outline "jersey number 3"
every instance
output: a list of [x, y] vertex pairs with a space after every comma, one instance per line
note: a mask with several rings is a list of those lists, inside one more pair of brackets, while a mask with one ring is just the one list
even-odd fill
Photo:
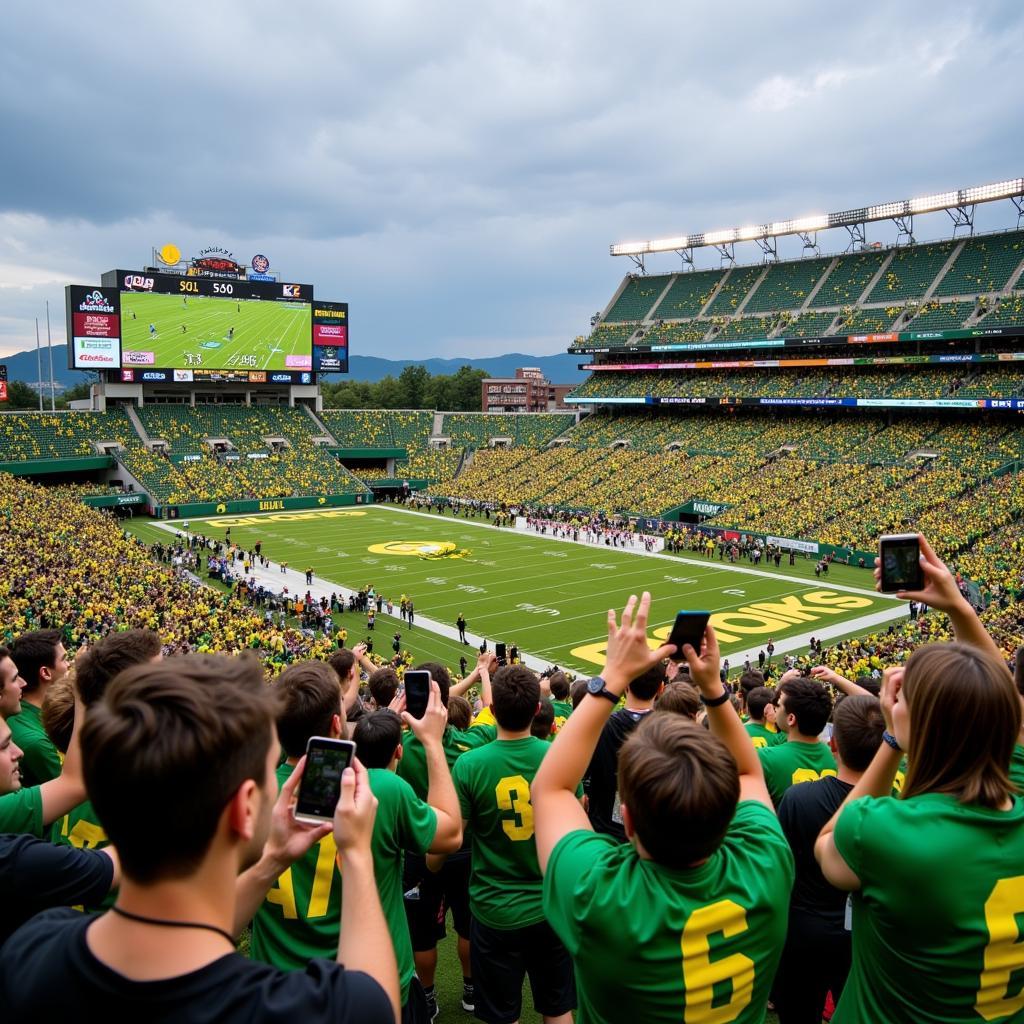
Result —
[[495, 790], [498, 809], [505, 811], [511, 811], [516, 817], [502, 819], [502, 827], [512, 841], [526, 841], [534, 836], [534, 819], [529, 784], [522, 775], [503, 777], [498, 783]]

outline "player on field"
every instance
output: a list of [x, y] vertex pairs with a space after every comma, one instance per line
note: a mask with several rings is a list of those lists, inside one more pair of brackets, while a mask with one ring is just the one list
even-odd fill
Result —
[[530, 785], [551, 744], [531, 735], [531, 725], [542, 701], [537, 675], [524, 666], [502, 666], [492, 680], [492, 707], [497, 723], [497, 740], [460, 757], [452, 769], [466, 832], [472, 839], [472, 871], [470, 883], [470, 908], [472, 912], [471, 956], [477, 1018], [490, 1024], [508, 1024], [519, 1019], [524, 975], [529, 974], [535, 1007], [549, 1024], [567, 1024], [576, 1005], [572, 966], [568, 953], [545, 919], [540, 868], [537, 859]]
[[832, 701], [827, 690], [820, 682], [803, 677], [794, 669], [784, 674], [776, 692], [776, 724], [786, 737], [786, 742], [758, 750], [766, 784], [776, 807], [789, 786], [816, 780], [824, 775], [836, 775], [835, 760], [828, 745], [818, 740], [827, 725], [832, 709]]
[[772, 810], [758, 758], [721, 682], [717, 639], [709, 625], [701, 656], [688, 646], [683, 651], [707, 708], [710, 731], [676, 714], [653, 714], [625, 742], [618, 758], [621, 812], [628, 842], [595, 833], [574, 795], [603, 726], [628, 684], [675, 650], [670, 644], [651, 651], [646, 639], [650, 594], [628, 599], [620, 626], [609, 611], [607, 658], [603, 672], [554, 741], [531, 787], [539, 857], [544, 876], [544, 898], [550, 923], [574, 958], [581, 1024], [675, 1024], [702, 1021], [763, 1023], [768, 993], [785, 936], [785, 908], [793, 876], [792, 855]]
[[[82, 725], [82, 757], [90, 794], [121, 860], [122, 878], [117, 904], [102, 916], [58, 909], [38, 916], [14, 933], [0, 961], [0, 1004], [9, 1020], [126, 1019], [258, 1024], [323, 1019], [352, 1024], [394, 1024], [399, 1010], [396, 962], [377, 892], [370, 847], [376, 804], [361, 764], [345, 770], [333, 825], [309, 826], [294, 821], [293, 807], [301, 774], [301, 763], [277, 797], [274, 703], [259, 662], [250, 657], [187, 656], [136, 666], [119, 675]], [[332, 832], [346, 886], [336, 961], [315, 960], [301, 972], [285, 972], [239, 955], [235, 938], [275, 879], [313, 844]]]
[[[949, 572], [920, 534], [925, 588], [899, 594], [947, 614], [958, 643], [926, 645], [914, 651], [904, 667], [886, 671], [880, 700], [887, 728], [875, 759], [818, 838], [815, 853], [826, 878], [835, 886], [853, 893], [853, 960], [850, 975], [834, 1017], [835, 1024], [857, 1024], [983, 1021], [1007, 1024], [1024, 1019], [1024, 943], [1021, 936], [1024, 911], [1024, 805], [1009, 778], [1008, 769], [1021, 726], [1021, 702], [1003, 658]], [[908, 768], [900, 800], [889, 795], [905, 750]]]
[[149, 332], [151, 339], [155, 336], [156, 332], [156, 328], [154, 323], [149, 323]]

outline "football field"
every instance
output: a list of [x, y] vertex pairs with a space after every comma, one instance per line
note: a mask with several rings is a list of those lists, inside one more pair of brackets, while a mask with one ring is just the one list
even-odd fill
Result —
[[[263, 301], [192, 295], [187, 296], [132, 292], [122, 294], [122, 344], [125, 352], [153, 354], [145, 363], [126, 361], [126, 365], [147, 365], [165, 368], [243, 368], [272, 370], [309, 369], [311, 357], [311, 307], [308, 303]], [[286, 364], [287, 356], [305, 357], [303, 366]]]
[[[465, 649], [452, 639], [456, 618], [463, 613], [471, 636], [506, 643], [543, 662], [594, 675], [604, 662], [607, 608], [621, 608], [629, 594], [651, 591], [651, 643], [667, 637], [677, 610], [708, 610], [733, 669], [773, 639], [777, 658], [789, 650], [802, 650], [811, 636], [828, 639], [884, 627], [888, 621], [906, 615], [906, 604], [873, 592], [870, 573], [835, 565], [827, 577], [815, 578], [812, 561], [799, 559], [796, 566], [757, 567], [746, 561], [735, 566], [690, 555], [648, 555], [610, 547], [568, 543], [528, 533], [497, 529], [482, 520], [453, 519], [450, 515], [412, 513], [385, 505], [356, 509], [317, 510], [191, 520], [190, 531], [221, 539], [230, 526], [231, 540], [248, 549], [261, 540], [264, 555], [301, 572], [310, 567], [318, 578], [355, 590], [370, 584], [396, 604], [394, 627], [403, 631], [403, 647], [415, 634], [419, 653], [435, 621], [448, 636], [436, 636], [438, 650], [423, 652], [454, 664]], [[417, 627], [409, 633], [396, 615], [402, 593], [415, 601]], [[378, 651], [387, 652], [393, 624], [386, 620], [377, 625]], [[363, 625], [348, 613], [340, 620], [354, 642], [362, 637]], [[150, 541], [181, 525], [132, 527]]]

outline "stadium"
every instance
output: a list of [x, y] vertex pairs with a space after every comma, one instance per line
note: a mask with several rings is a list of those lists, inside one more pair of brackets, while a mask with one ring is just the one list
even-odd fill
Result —
[[[353, 358], [381, 355], [388, 323], [437, 270], [392, 247], [381, 304], [372, 313], [333, 269], [326, 225], [294, 227], [311, 251], [292, 277], [250, 223], [235, 236], [256, 255], [159, 243], [108, 270], [109, 240], [62, 272], [69, 371], [82, 381], [59, 409], [36, 353], [39, 381], [21, 381], [0, 364], [0, 921], [0, 1003], [19, 1020], [146, 1013], [156, 1020], [318, 1020], [583, 1024], [904, 1024], [1024, 1021], [1024, 177], [957, 186], [931, 167], [928, 192], [901, 200], [835, 191], [832, 213], [766, 208], [742, 227], [698, 222], [646, 240], [612, 241], [596, 263], [536, 272], [578, 318], [596, 293], [601, 308], [561, 339], [578, 381], [559, 387], [528, 366], [507, 377], [464, 366], [449, 379], [420, 368], [417, 389], [389, 378], [360, 409]], [[435, 337], [457, 337], [475, 297], [468, 272]], [[55, 279], [26, 260], [20, 277], [0, 260], [0, 283]], [[496, 270], [483, 295], [526, 287]], [[743, 210], [770, 193], [751, 170]], [[310, 162], [331, 160], [333, 142], [319, 133]], [[634, 197], [626, 213], [649, 225], [651, 211]], [[792, 95], [835, 86], [828, 74]], [[231, 189], [253, 173], [233, 162]], [[370, 229], [349, 210], [353, 239]]]

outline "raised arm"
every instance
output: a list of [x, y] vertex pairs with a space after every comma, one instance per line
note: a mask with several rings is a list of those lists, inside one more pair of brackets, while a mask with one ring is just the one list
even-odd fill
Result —
[[824, 665], [812, 667], [811, 672], [812, 678], [828, 684], [847, 695], [864, 695], [873, 696], [872, 692], [844, 677], [829, 667]]
[[67, 814], [74, 808], [85, 801], [87, 797], [83, 775], [80, 741], [80, 733], [86, 709], [75, 691], [74, 725], [60, 775], [40, 785], [40, 793], [43, 825], [47, 826]]
[[[983, 626], [974, 610], [961, 593], [951, 572], [937, 555], [924, 535], [918, 533], [921, 552], [920, 562], [926, 586], [920, 591], [898, 591], [896, 597], [909, 601], [914, 599], [949, 615], [956, 640], [977, 647], [990, 653], [1001, 662], [1005, 660], [1000, 650]], [[876, 589], [880, 589], [881, 570], [880, 560], [876, 558], [875, 578], [877, 582]]]
[[[870, 764], [837, 811], [822, 829], [815, 844], [815, 856], [827, 880], [837, 888], [846, 891], [860, 890], [861, 880], [845, 861], [835, 845], [834, 832], [839, 818], [847, 804], [866, 796], [891, 796], [893, 783], [902, 758], [902, 751], [882, 741]], [[899, 700], [904, 671], [902, 667], [887, 669], [884, 675], [880, 701], [887, 734], [894, 735], [892, 709]]]
[[723, 742], [736, 761], [740, 784], [740, 800], [755, 800], [772, 808], [771, 798], [766, 787], [759, 757], [728, 696], [728, 692], [720, 679], [720, 654], [718, 642], [713, 628], [709, 622], [705, 632], [701, 656], [688, 644], [683, 647], [683, 653], [689, 666], [691, 678], [698, 688], [705, 703], [710, 731]]
[[438, 684], [431, 679], [428, 703], [424, 718], [418, 719], [403, 711], [402, 718], [405, 724], [420, 741], [425, 753], [428, 781], [427, 803], [433, 808], [437, 817], [437, 828], [429, 852], [436, 853], [455, 852], [462, 843], [463, 827], [460, 806], [443, 747], [443, 737], [447, 722], [447, 711], [441, 700]]
[[[589, 764], [604, 726], [615, 705], [602, 696], [587, 696], [580, 704], [556, 736], [531, 786], [536, 842], [541, 869], [545, 870], [551, 852], [562, 837], [573, 831], [591, 828], [588, 817], [576, 795], [581, 780]], [[629, 682], [675, 651], [674, 645], [665, 645], [653, 650], [647, 642], [647, 624], [651, 594], [644, 592], [638, 606], [636, 595], [631, 595], [622, 614], [621, 625], [617, 624], [614, 610], [608, 611], [608, 641], [605, 666], [602, 675], [606, 689], [617, 698], [624, 693]]]

